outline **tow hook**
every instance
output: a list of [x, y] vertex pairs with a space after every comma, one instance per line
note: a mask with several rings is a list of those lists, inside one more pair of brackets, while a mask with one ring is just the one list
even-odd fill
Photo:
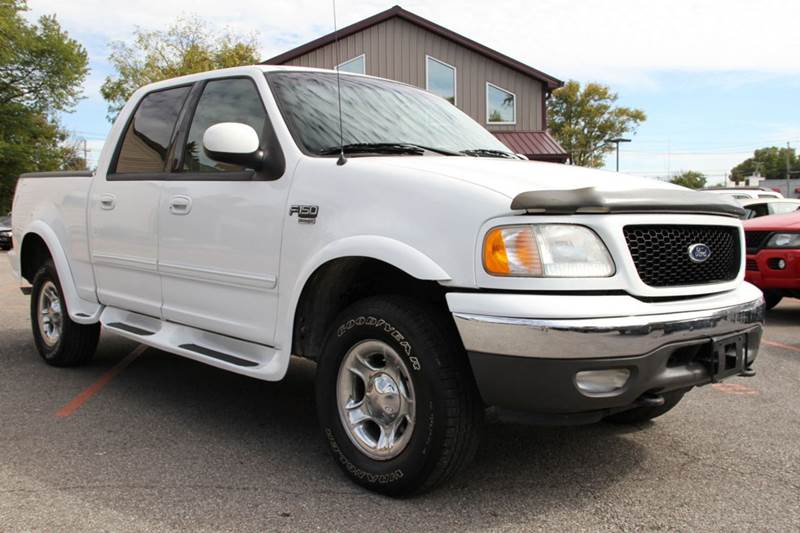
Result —
[[651, 407], [659, 407], [664, 405], [665, 401], [664, 397], [659, 394], [647, 393], [639, 398], [639, 402], [642, 406]]

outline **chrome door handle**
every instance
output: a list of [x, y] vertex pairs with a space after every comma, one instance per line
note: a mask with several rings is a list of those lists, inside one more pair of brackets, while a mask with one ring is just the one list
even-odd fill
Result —
[[105, 210], [111, 210], [115, 208], [116, 197], [112, 194], [102, 194], [100, 197], [100, 207]]
[[192, 205], [192, 201], [190, 197], [182, 195], [176, 195], [171, 198], [169, 204], [169, 209], [172, 214], [179, 215], [184, 215], [188, 214], [191, 210]]

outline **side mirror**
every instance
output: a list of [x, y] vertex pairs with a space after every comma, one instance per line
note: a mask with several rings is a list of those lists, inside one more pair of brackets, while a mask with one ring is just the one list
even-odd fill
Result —
[[241, 123], [225, 122], [215, 124], [207, 128], [203, 136], [203, 148], [207, 156], [214, 160], [222, 162], [260, 170], [264, 163], [264, 154], [260, 147], [260, 141], [257, 133], [251, 126]]

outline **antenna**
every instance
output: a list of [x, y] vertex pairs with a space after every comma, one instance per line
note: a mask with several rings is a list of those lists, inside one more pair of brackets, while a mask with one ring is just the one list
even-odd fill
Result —
[[344, 150], [343, 125], [342, 112], [342, 104], [339, 65], [341, 61], [339, 46], [338, 30], [336, 18], [336, 0], [332, 0], [333, 8], [333, 14], [334, 34], [336, 59], [337, 63], [335, 67], [336, 73], [338, 108], [338, 114], [340, 139], [340, 153], [337, 162], [338, 166], [344, 165], [347, 161], [345, 157]]

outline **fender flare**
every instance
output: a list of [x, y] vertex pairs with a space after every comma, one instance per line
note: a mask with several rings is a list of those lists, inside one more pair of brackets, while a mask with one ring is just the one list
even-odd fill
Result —
[[36, 220], [29, 225], [24, 232], [22, 237], [19, 258], [21, 266], [25, 239], [30, 235], [36, 235], [44, 241], [53, 260], [65, 300], [70, 318], [75, 322], [81, 324], [90, 324], [98, 322], [103, 306], [97, 303], [84, 300], [78, 294], [70, 266], [65, 253], [57, 236], [53, 229], [41, 220]]
[[[280, 340], [276, 338], [277, 344], [283, 347], [283, 352], [290, 352], [292, 340], [295, 313], [303, 290], [313, 274], [322, 266], [331, 261], [348, 257], [364, 257], [382, 261], [399, 269], [411, 276], [421, 280], [432, 281], [446, 281], [452, 279], [450, 275], [432, 259], [417, 249], [403, 242], [391, 238], [374, 235], [359, 235], [343, 238], [329, 243], [314, 254], [310, 260], [305, 263], [292, 288], [291, 298], [283, 316], [287, 318], [281, 327]], [[288, 369], [289, 357], [285, 357], [285, 364]]]
[[391, 238], [374, 235], [359, 235], [344, 238], [329, 243], [318, 251], [303, 267], [294, 284], [289, 312], [292, 319], [290, 325], [291, 329], [296, 308], [303, 290], [311, 277], [321, 266], [333, 260], [349, 257], [364, 257], [382, 261], [399, 269], [411, 276], [421, 280], [438, 281], [446, 281], [451, 279], [450, 275], [429, 257], [415, 248], [403, 242]]
[[301, 289], [313, 273], [321, 266], [329, 261], [346, 257], [366, 257], [382, 261], [391, 265], [420, 280], [446, 281], [451, 279], [450, 275], [429, 257], [415, 248], [401, 241], [386, 237], [374, 235], [359, 235], [345, 238], [331, 242], [317, 252], [303, 269], [303, 275], [298, 278], [298, 282], [302, 281]]

